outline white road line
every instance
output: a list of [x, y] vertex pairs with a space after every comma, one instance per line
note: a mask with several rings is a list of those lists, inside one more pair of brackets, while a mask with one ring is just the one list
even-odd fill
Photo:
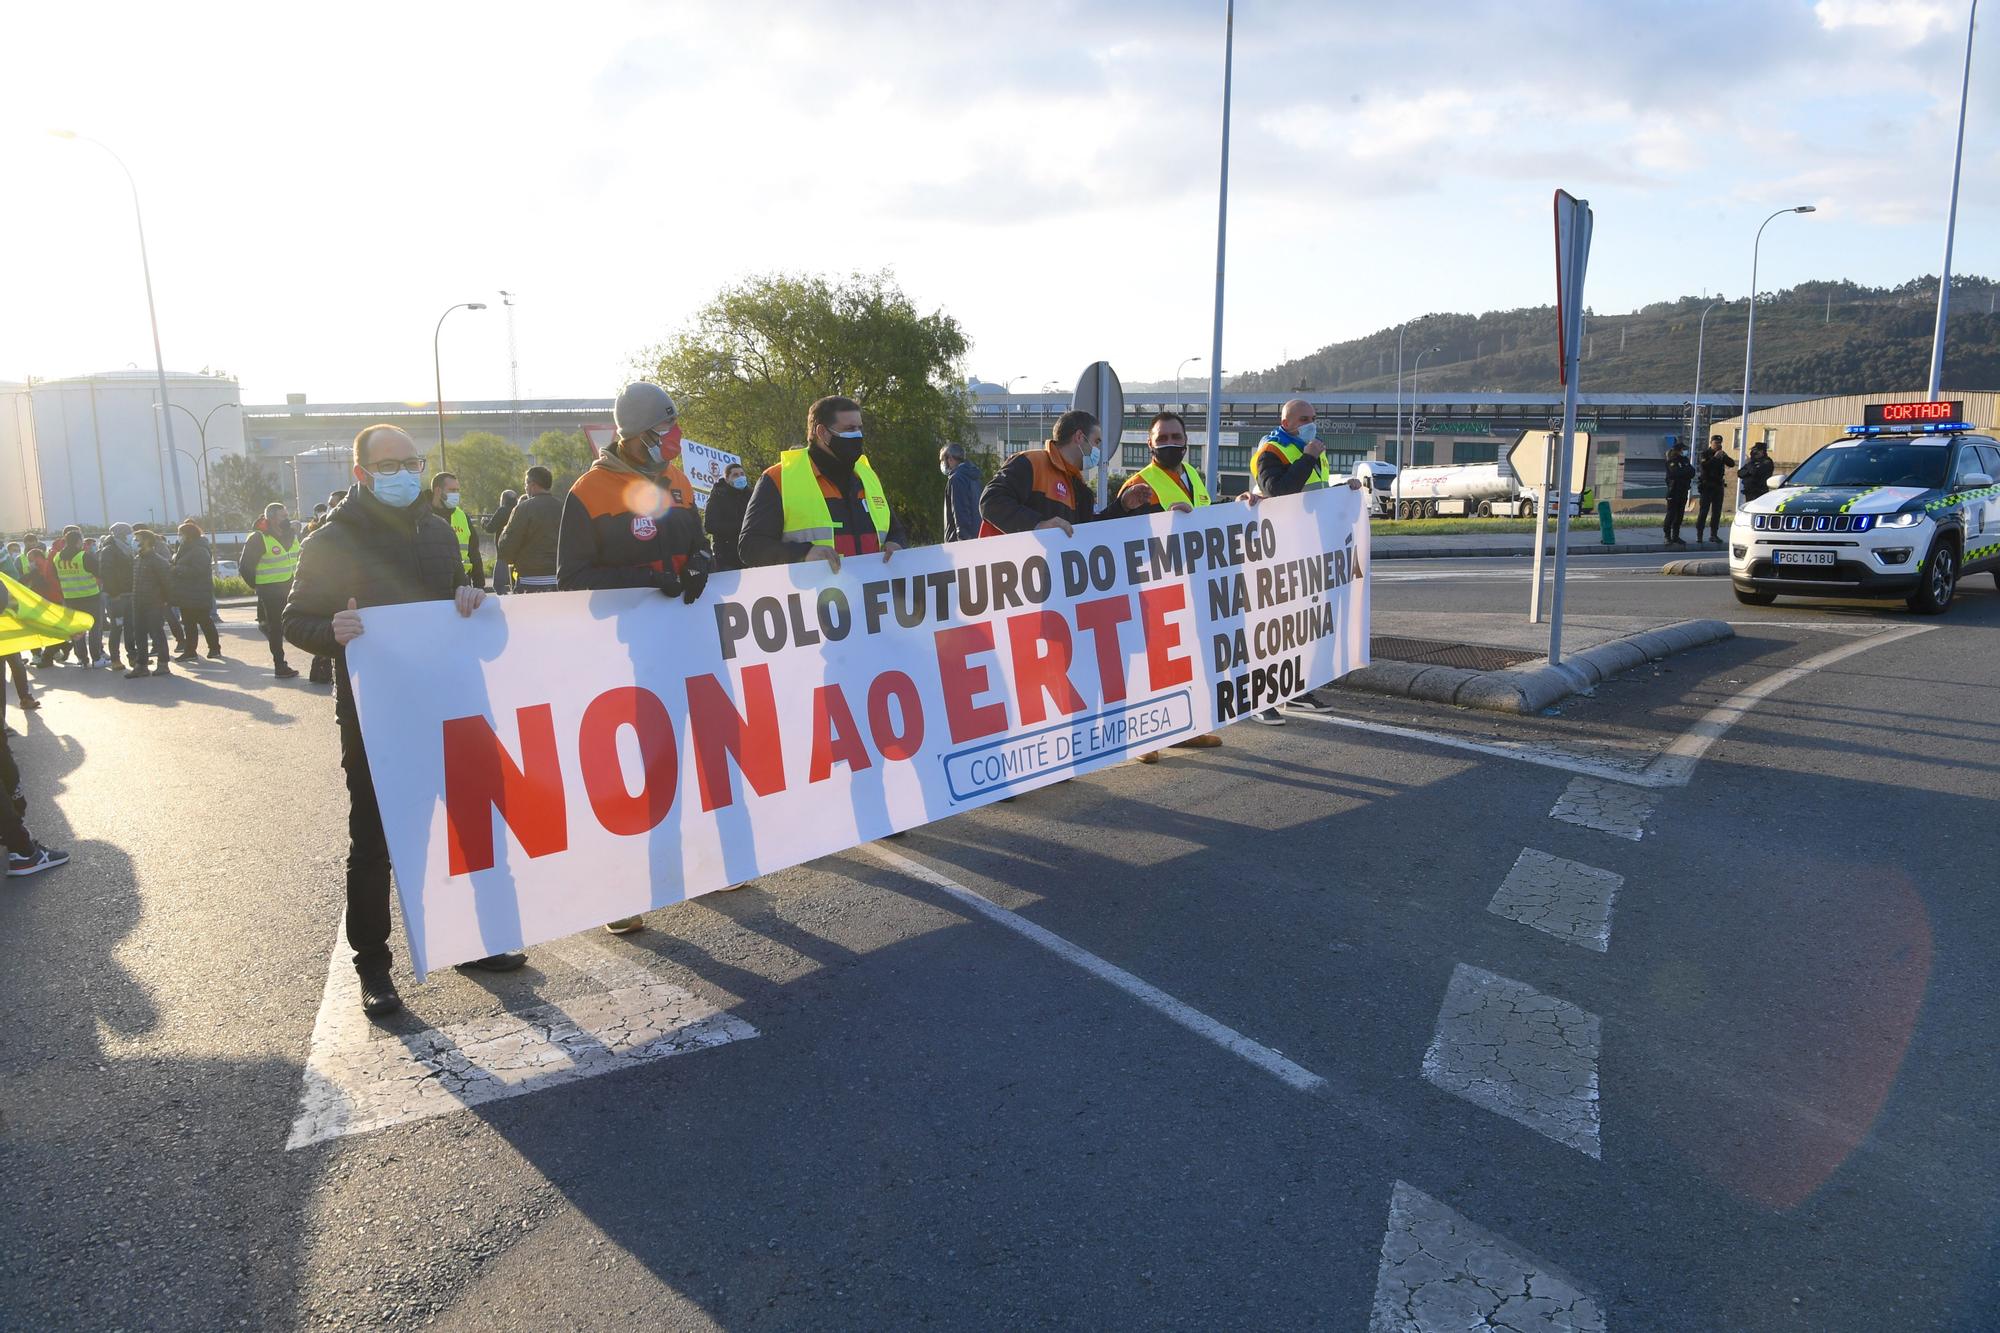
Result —
[[874, 843], [857, 848], [891, 867], [943, 891], [968, 908], [1017, 933], [1124, 992], [1174, 1022], [1233, 1053], [1297, 1090], [1311, 1092], [1326, 1086], [1326, 1080], [1228, 1026], [1204, 1014], [1119, 967], [1028, 920], [908, 856]]
[[1503, 1238], [1479, 1226], [1437, 1200], [1399, 1180], [1394, 1183], [1368, 1333], [1445, 1333], [1471, 1329], [1548, 1330], [1552, 1333], [1606, 1333], [1607, 1323], [1598, 1300], [1569, 1278]]
[[1770, 694], [1812, 673], [1857, 654], [1882, 645], [1929, 632], [1935, 626], [1919, 625], [1897, 627], [1836, 647], [1788, 668], [1781, 668], [1712, 709], [1648, 767], [1650, 786], [1685, 786], [1701, 758], [1727, 730]]
[[1598, 1063], [1602, 1025], [1597, 1015], [1508, 978], [1460, 963], [1455, 969], [1421, 1068], [1425, 1079], [1441, 1089], [1504, 1116], [1595, 1159], [1600, 1159]]
[[1580, 776], [1573, 778], [1550, 812], [1552, 818], [1634, 841], [1642, 839], [1645, 822], [1652, 812], [1652, 802], [1641, 787], [1622, 782], [1609, 782], [1593, 777]]
[[753, 1026], [592, 941], [577, 937], [541, 947], [591, 976], [607, 989], [563, 1001], [446, 1026], [401, 1033], [375, 1027], [360, 1011], [358, 981], [337, 934], [304, 1074], [300, 1105], [286, 1145], [288, 1150], [553, 1087], [674, 1055], [759, 1035]]
[[1621, 874], [1525, 847], [1488, 906], [1488, 912], [1523, 924], [1563, 941], [1600, 952], [1608, 951], [1613, 900], [1625, 880]]
[[1628, 767], [1615, 761], [1590, 759], [1568, 754], [1552, 748], [1525, 743], [1485, 742], [1365, 719], [1327, 714], [1287, 711], [1287, 717], [1397, 737], [1542, 766], [1616, 782], [1658, 785], [1645, 776], [1645, 766], [1650, 760], [1635, 757]]

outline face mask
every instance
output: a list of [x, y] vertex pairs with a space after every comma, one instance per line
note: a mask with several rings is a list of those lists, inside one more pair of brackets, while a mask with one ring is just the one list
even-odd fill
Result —
[[391, 508], [402, 509], [416, 502], [422, 493], [422, 483], [418, 474], [405, 470], [389, 475], [372, 474], [371, 489], [377, 500]]
[[833, 434], [829, 441], [829, 449], [833, 457], [849, 467], [853, 467], [864, 454], [864, 434], [860, 431]]
[[747, 475], [737, 475], [729, 478], [729, 483], [732, 487], [740, 490], [748, 487]]
[[1155, 459], [1162, 468], [1172, 471], [1179, 468], [1185, 460], [1187, 450], [1185, 445], [1157, 446], [1152, 451]]
[[444, 497], [446, 508], [454, 511], [460, 507], [461, 497], [459, 493], [447, 493]]
[[1101, 449], [1093, 445], [1086, 453], [1080, 466], [1080, 471], [1087, 473], [1094, 471], [1101, 465]]
[[1304, 443], [1311, 443], [1315, 441], [1317, 436], [1317, 421], [1303, 424], [1294, 434]]

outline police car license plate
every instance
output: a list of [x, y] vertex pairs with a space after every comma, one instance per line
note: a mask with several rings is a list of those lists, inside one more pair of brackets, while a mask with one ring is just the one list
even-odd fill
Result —
[[1774, 552], [1774, 562], [1781, 565], [1808, 565], [1831, 566], [1835, 564], [1835, 558], [1833, 552], [1817, 551], [1781, 551]]

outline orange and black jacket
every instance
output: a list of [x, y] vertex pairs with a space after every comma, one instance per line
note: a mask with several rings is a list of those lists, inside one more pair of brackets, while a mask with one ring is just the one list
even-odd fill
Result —
[[1046, 443], [1041, 450], [1017, 454], [998, 470], [982, 491], [979, 504], [982, 536], [1030, 531], [1049, 518], [1063, 518], [1071, 524], [1118, 516], [1118, 510], [1097, 513], [1093, 491], [1078, 472], [1069, 471]]
[[[773, 464], [758, 478], [744, 512], [737, 549], [743, 567], [757, 567], [797, 562], [807, 557], [812, 543], [782, 540], [785, 525], [780, 473], [782, 464]], [[851, 469], [840, 476], [841, 466], [814, 448], [808, 453], [834, 528], [834, 549], [842, 556], [874, 553], [881, 548], [874, 521], [867, 506], [861, 480]], [[911, 543], [900, 516], [892, 507], [886, 542], [906, 549]]]
[[657, 482], [600, 456], [573, 485], [564, 501], [558, 538], [557, 579], [560, 590], [657, 586], [669, 560], [680, 571], [689, 556], [706, 547], [706, 540], [692, 494], [678, 468], [669, 468]]

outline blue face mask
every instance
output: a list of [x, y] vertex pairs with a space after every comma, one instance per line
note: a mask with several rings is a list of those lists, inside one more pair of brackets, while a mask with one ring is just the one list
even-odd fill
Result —
[[1093, 447], [1086, 452], [1081, 465], [1081, 471], [1087, 473], [1095, 471], [1101, 465], [1101, 448]]
[[737, 475], [729, 478], [729, 484], [736, 489], [743, 489], [748, 487], [747, 475]]
[[423, 489], [421, 479], [415, 472], [400, 471], [391, 475], [372, 474], [372, 491], [378, 501], [392, 508], [400, 509], [408, 507], [419, 499]]

